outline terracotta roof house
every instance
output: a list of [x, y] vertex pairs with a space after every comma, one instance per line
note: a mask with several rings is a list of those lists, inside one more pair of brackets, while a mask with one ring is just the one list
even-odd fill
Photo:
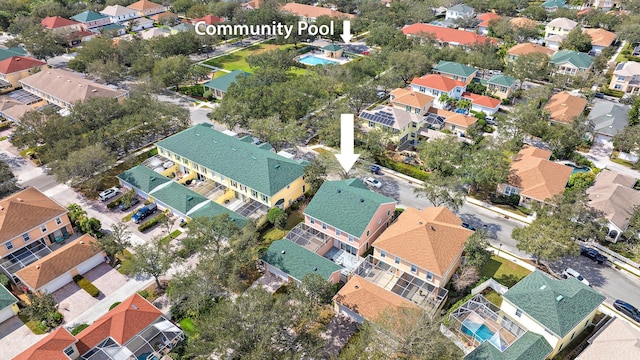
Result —
[[16, 123], [18, 123], [22, 116], [28, 112], [34, 110], [34, 109], [29, 106], [17, 101], [12, 98], [2, 95], [4, 96], [0, 96], [0, 115], [5, 118]]
[[215, 98], [220, 99], [225, 95], [231, 85], [235, 83], [240, 79], [251, 75], [250, 73], [240, 70], [233, 70], [231, 72], [221, 76], [208, 81], [202, 85], [206, 90], [210, 91]]
[[491, 21], [493, 20], [502, 19], [500, 18], [502, 17], [497, 14], [492, 12], [488, 12], [488, 13], [479, 14], [476, 18], [479, 22], [478, 26], [478, 30], [479, 34], [487, 36], [488, 32], [488, 27]]
[[498, 112], [501, 104], [501, 100], [488, 96], [475, 94], [468, 92], [464, 92], [461, 97], [464, 99], [469, 99], [472, 103], [471, 110], [479, 112], [483, 112], [488, 115], [493, 115]]
[[604, 353], [611, 359], [622, 360], [632, 360], [640, 358], [640, 347], [638, 344], [640, 337], [640, 330], [636, 327], [619, 318], [615, 317], [607, 322], [599, 331], [588, 340], [588, 346], [576, 358], [576, 360], [601, 360]]
[[588, 116], [589, 120], [593, 123], [594, 127], [593, 131], [594, 135], [593, 143], [599, 143], [611, 146], [612, 148], [612, 138], [626, 127], [629, 125], [629, 111], [631, 107], [628, 105], [624, 105], [611, 102], [597, 102], [594, 103]]
[[498, 193], [508, 196], [515, 194], [520, 195], [520, 204], [528, 206], [531, 201], [545, 202], [554, 196], [562, 193], [573, 170], [571, 167], [550, 161], [551, 151], [545, 150], [530, 146], [525, 146], [516, 156], [511, 165], [510, 173], [507, 184], [498, 185]]
[[405, 35], [412, 36], [433, 37], [436, 42], [443, 46], [458, 46], [469, 47], [478, 44], [484, 44], [488, 42], [493, 43], [497, 43], [494, 39], [468, 31], [442, 27], [429, 24], [417, 23], [415, 24], [405, 26], [402, 30]]
[[197, 18], [190, 20], [190, 23], [194, 25], [199, 22], [203, 22], [207, 25], [211, 25], [221, 23], [225, 21], [225, 18], [212, 15], [209, 14], [199, 18]]
[[58, 16], [51, 17], [47, 17], [41, 20], [41, 24], [44, 28], [52, 30], [59, 33], [69, 33], [82, 30], [82, 26], [80, 22], [73, 20], [68, 19]]
[[268, 272], [288, 281], [293, 281], [300, 282], [307, 274], [318, 274], [331, 283], [336, 284], [341, 280], [340, 276], [342, 267], [328, 259], [301, 246], [287, 239], [273, 241], [261, 259]]
[[457, 135], [464, 134], [470, 126], [477, 122], [477, 118], [469, 115], [463, 114], [457, 112], [449, 111], [433, 107], [429, 109], [430, 113], [437, 115], [444, 118], [444, 122], [442, 127], [440, 129], [448, 130]]
[[60, 327], [55, 330], [19, 355], [13, 358], [13, 360], [38, 360], [42, 359], [53, 360], [68, 360], [77, 353], [75, 346], [77, 339], [72, 335], [64, 327]]
[[96, 240], [88, 235], [83, 235], [60, 248], [54, 252], [45, 256], [16, 272], [15, 276], [33, 292], [41, 292], [52, 293], [73, 281], [74, 275], [81, 275], [87, 272], [103, 262], [104, 262], [104, 254], [97, 245]]
[[112, 23], [118, 23], [127, 21], [138, 17], [138, 11], [125, 6], [117, 5], [111, 5], [106, 7], [99, 12], [104, 15], [109, 17]]
[[510, 25], [511, 25], [515, 27], [537, 27], [539, 23], [537, 21], [529, 19], [530, 18], [520, 17], [516, 17], [509, 20]]
[[605, 299], [605, 297], [573, 277], [563, 280], [554, 279], [537, 269], [508, 290], [503, 296], [503, 301], [500, 308], [503, 313], [518, 321], [527, 330], [543, 336], [553, 350], [549, 356], [550, 359], [590, 325], [598, 308]]
[[107, 25], [111, 23], [110, 17], [93, 11], [85, 11], [70, 18], [81, 23], [84, 30], [94, 29], [98, 27]]
[[[255, 145], [250, 137], [248, 142], [225, 134], [214, 129], [209, 124], [199, 124], [156, 143], [160, 156], [176, 163], [174, 172], [178, 175], [183, 175], [180, 179], [181, 184], [191, 179], [197, 182], [208, 180], [220, 185], [226, 192], [222, 196], [228, 196], [229, 203], [245, 202], [255, 205], [256, 213], [274, 206], [287, 208], [305, 193], [307, 185], [303, 178], [306, 161], [289, 159], [277, 154], [263, 144]], [[219, 201], [224, 203], [225, 197]], [[256, 172], [263, 175], [255, 176]]]
[[550, 56], [556, 52], [553, 50], [538, 44], [529, 43], [523, 43], [515, 45], [508, 50], [507, 54], [507, 61], [514, 61], [518, 56], [533, 53], [541, 53]]
[[613, 32], [608, 31], [604, 29], [598, 28], [589, 28], [583, 30], [583, 33], [589, 35], [592, 39], [592, 49], [590, 52], [591, 54], [596, 55], [601, 53], [603, 49], [612, 45], [616, 39], [617, 35]]
[[574, 76], [577, 75], [585, 76], [591, 69], [593, 65], [593, 58], [587, 54], [571, 50], [560, 50], [551, 56], [549, 63], [556, 67], [554, 71], [559, 74]]
[[[374, 252], [354, 270], [354, 277], [344, 286], [349, 290], [339, 292], [333, 300], [338, 303], [336, 310], [361, 323], [363, 318], [371, 319], [381, 313], [383, 309], [390, 306], [389, 300], [385, 300], [377, 305], [369, 303], [375, 299], [396, 299], [394, 306], [408, 303], [418, 307], [430, 314], [437, 313], [447, 296], [447, 292], [444, 287], [455, 271], [461, 261], [464, 245], [473, 232], [462, 227], [462, 221], [448, 209], [443, 207], [421, 209], [407, 208], [389, 228], [374, 242]], [[368, 301], [363, 298], [357, 299], [354, 293], [372, 293], [372, 298]], [[355, 291], [362, 287], [368, 291]]]
[[323, 233], [328, 240], [327, 246], [333, 246], [357, 257], [367, 251], [371, 245], [390, 224], [393, 218], [396, 202], [395, 200], [372, 191], [357, 178], [337, 181], [325, 181], [306, 208], [304, 212], [305, 220], [303, 225], [310, 229]]
[[492, 76], [487, 82], [487, 89], [494, 95], [501, 99], [510, 98], [516, 86], [516, 79], [506, 75], [498, 74]]
[[333, 298], [334, 308], [335, 312], [339, 314], [345, 314], [350, 318], [360, 323], [367, 319], [372, 321], [377, 319], [382, 315], [389, 311], [408, 309], [419, 309], [416, 305], [399, 295], [385, 289], [357, 275], [353, 275], [348, 281]]
[[608, 89], [622, 91], [628, 94], [635, 95], [640, 94], [640, 63], [632, 61], [618, 63], [615, 69]]
[[175, 22], [177, 20], [178, 16], [175, 14], [171, 12], [165, 11], [166, 12], [159, 13], [149, 17], [150, 19], [154, 20], [155, 23], [160, 24], [171, 24]]
[[179, 328], [163, 315], [161, 311], [139, 295], [135, 294], [112, 309], [74, 337], [65, 329], [61, 327], [18, 356], [13, 360], [60, 359], [92, 358], [109, 359], [133, 359], [162, 358], [174, 348], [176, 344], [184, 339], [184, 334]]
[[477, 73], [476, 69], [470, 66], [451, 61], [446, 61], [442, 60], [432, 69], [433, 73], [442, 75], [446, 77], [466, 83], [468, 85], [475, 77]]
[[12, 317], [18, 314], [19, 310], [17, 305], [18, 299], [2, 284], [0, 284], [0, 324]]
[[4, 90], [14, 89], [20, 86], [19, 80], [28, 76], [42, 69], [48, 67], [46, 62], [25, 56], [12, 56], [0, 61], [0, 88]]
[[241, 4], [241, 8], [244, 10], [252, 10], [259, 9], [262, 4], [265, 0], [249, 0], [251, 1], [244, 2]]
[[569, 124], [573, 123], [574, 119], [581, 115], [584, 111], [587, 105], [587, 100], [581, 97], [575, 96], [565, 91], [562, 91], [552, 96], [546, 104], [545, 108], [550, 114], [550, 118], [552, 121]]
[[354, 15], [344, 13], [328, 8], [317, 6], [302, 4], [295, 3], [291, 2], [293, 3], [288, 3], [281, 7], [281, 11], [289, 13], [298, 16], [301, 20], [309, 22], [314, 22], [318, 18], [322, 16], [326, 16], [334, 18], [340, 18], [351, 19], [355, 17]]
[[166, 10], [165, 6], [146, 0], [141, 0], [139, 1], [127, 6], [130, 9], [137, 11], [138, 17], [151, 16], [160, 13], [164, 12]]
[[443, 109], [446, 104], [440, 101], [440, 97], [442, 94], [446, 94], [450, 97], [456, 99], [461, 99], [462, 93], [466, 91], [466, 83], [458, 80], [454, 80], [446, 76], [435, 74], [428, 74], [421, 77], [412, 79], [411, 86], [412, 91], [419, 92], [430, 96], [434, 98], [434, 107]]
[[589, 197], [589, 206], [601, 212], [609, 222], [609, 239], [616, 243], [620, 236], [627, 228], [636, 206], [640, 205], [640, 192], [633, 188], [636, 182], [635, 178], [629, 177], [610, 170], [604, 170], [598, 174], [593, 185], [586, 190]]
[[61, 242], [73, 232], [66, 209], [34, 188], [30, 187], [0, 200], [0, 243], [0, 266], [9, 274], [13, 274], [24, 267], [52, 252], [48, 245]]
[[[428, 109], [433, 100], [430, 96], [404, 89], [396, 89], [392, 91], [391, 99], [391, 104], [382, 106], [377, 106], [373, 109], [369, 110], [363, 110], [359, 115], [360, 124], [363, 131], [368, 132], [374, 129], [379, 129], [386, 132], [389, 136], [390, 140], [399, 145], [402, 145], [408, 142], [415, 142], [418, 129], [423, 121], [424, 112], [422, 112], [424, 108]], [[409, 92], [409, 94], [401, 95], [403, 91]]]
[[100, 84], [85, 78], [73, 72], [61, 69], [47, 69], [20, 80], [20, 83], [23, 89], [51, 103], [66, 109], [71, 108], [75, 103], [82, 102], [95, 97], [108, 97], [120, 100], [125, 98], [129, 95], [127, 91]]
[[390, 100], [393, 106], [401, 108], [409, 112], [419, 114], [425, 114], [432, 104], [435, 99], [432, 97], [409, 89], [397, 88], [390, 92]]

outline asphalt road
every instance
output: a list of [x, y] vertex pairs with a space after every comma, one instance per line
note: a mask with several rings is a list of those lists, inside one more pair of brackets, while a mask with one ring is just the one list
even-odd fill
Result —
[[[615, 299], [620, 299], [640, 308], [640, 279], [624, 271], [619, 271], [607, 265], [599, 265], [586, 257], [578, 256], [563, 259], [550, 267], [559, 274], [565, 267], [570, 267], [578, 271], [591, 283], [592, 287], [607, 297], [606, 303], [611, 304]], [[530, 256], [516, 248], [516, 241], [511, 238], [511, 232], [516, 228], [525, 226], [525, 224], [513, 219], [505, 219], [502, 215], [483, 208], [465, 203], [458, 213], [461, 219], [477, 229], [484, 229], [489, 235], [491, 244], [520, 257], [529, 258]], [[414, 189], [420, 186], [390, 175], [376, 175], [383, 184], [382, 188], [373, 190], [397, 200], [400, 207], [413, 207], [421, 209], [432, 205], [424, 198], [415, 197]]]

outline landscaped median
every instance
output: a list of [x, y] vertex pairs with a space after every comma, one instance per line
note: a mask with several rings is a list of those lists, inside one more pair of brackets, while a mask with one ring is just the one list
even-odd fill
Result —
[[93, 297], [99, 297], [101, 293], [99, 289], [88, 280], [81, 275], [77, 275], [73, 277], [74, 282], [88, 293]]

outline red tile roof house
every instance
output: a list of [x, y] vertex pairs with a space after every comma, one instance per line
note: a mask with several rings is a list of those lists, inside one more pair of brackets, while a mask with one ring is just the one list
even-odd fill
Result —
[[13, 56], [0, 61], [0, 80], [6, 82], [6, 84], [0, 84], [0, 89], [7, 90], [14, 89], [20, 87], [19, 80], [29, 76], [43, 68], [48, 68], [47, 63], [27, 56]]
[[420, 23], [413, 24], [405, 26], [402, 30], [404, 34], [408, 36], [431, 37], [441, 46], [455, 46], [470, 47], [476, 44], [484, 44], [488, 42], [493, 44], [497, 44], [497, 40], [471, 32], [456, 29], [441, 27], [433, 25]]
[[454, 99], [459, 100], [464, 92], [466, 91], [466, 83], [446, 77], [442, 75], [432, 74], [428, 74], [421, 77], [413, 79], [411, 83], [411, 90], [417, 92], [426, 94], [434, 98], [433, 106], [440, 109], [444, 108], [445, 104], [441, 102], [439, 98], [442, 94], [446, 94]]
[[488, 13], [484, 13], [477, 16], [476, 19], [480, 21], [478, 25], [478, 33], [486, 36], [488, 33], [488, 29], [489, 25], [492, 20], [501, 19], [501, 17], [497, 14], [490, 12]]
[[166, 11], [166, 6], [159, 4], [146, 0], [141, 0], [139, 1], [127, 6], [127, 8], [137, 11], [138, 17], [150, 16], [161, 13]]
[[47, 17], [42, 20], [41, 23], [42, 26], [47, 29], [52, 30], [57, 33], [66, 34], [83, 30], [82, 29], [82, 24], [79, 22], [58, 16], [51, 17]]
[[190, 20], [191, 24], [195, 25], [196, 23], [203, 22], [207, 25], [211, 25], [221, 23], [225, 21], [226, 20], [225, 18], [212, 15], [206, 15], [206, 16]]
[[471, 110], [479, 112], [483, 112], [488, 115], [493, 115], [498, 112], [501, 104], [501, 100], [487, 96], [475, 94], [468, 92], [464, 92], [461, 97], [465, 99], [471, 100], [472, 104]]
[[161, 359], [173, 349], [178, 342], [184, 339], [184, 334], [179, 328], [163, 315], [161, 311], [139, 295], [135, 294], [117, 306], [74, 337], [64, 328], [59, 328], [17, 356], [12, 360], [65, 360], [82, 358], [105, 359]]

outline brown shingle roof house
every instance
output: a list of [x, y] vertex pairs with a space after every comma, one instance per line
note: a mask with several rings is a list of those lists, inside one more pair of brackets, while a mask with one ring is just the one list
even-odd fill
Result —
[[636, 182], [635, 178], [627, 176], [608, 170], [604, 170], [597, 176], [593, 185], [586, 190], [589, 197], [589, 206], [597, 210], [601, 211], [610, 224], [609, 225], [610, 230], [616, 230], [615, 238], [613, 235], [613, 241], [617, 241], [619, 235], [627, 229], [631, 217], [634, 211], [635, 206], [640, 205], [640, 192], [632, 188]]
[[615, 317], [608, 321], [602, 329], [597, 332], [594, 338], [588, 340], [589, 346], [581, 352], [575, 360], [600, 360], [604, 357], [617, 360], [633, 360], [640, 359], [640, 331], [634, 326], [619, 318]]
[[67, 213], [67, 210], [56, 202], [45, 195], [35, 188], [31, 187], [0, 200], [0, 241], [3, 242], [21, 235], [42, 224], [56, 217]]
[[[71, 271], [85, 264], [82, 273], [89, 270], [102, 262], [102, 251], [96, 243], [95, 239], [88, 235], [84, 235], [68, 243], [60, 249], [51, 253], [23, 268], [14, 274], [27, 286], [33, 291], [37, 291], [44, 290], [49, 293], [53, 292], [71, 281], [72, 277]], [[69, 273], [66, 280], [56, 280], [67, 273]], [[55, 283], [51, 283], [56, 279]]]
[[499, 191], [505, 195], [518, 194], [521, 196], [521, 204], [526, 204], [529, 199], [544, 202], [554, 196], [563, 192], [570, 176], [573, 170], [571, 167], [550, 161], [551, 151], [545, 150], [530, 146], [525, 146], [516, 156], [511, 165], [508, 184], [499, 186]]
[[282, 6], [281, 10], [309, 20], [317, 19], [318, 17], [325, 16], [339, 18], [354, 18], [355, 16], [351, 14], [344, 13], [328, 8], [317, 6], [308, 5], [295, 3], [291, 2], [293, 3], [288, 3]]
[[389, 92], [393, 99], [392, 102], [399, 103], [397, 104], [407, 105], [418, 108], [422, 108], [426, 106], [431, 104], [434, 100], [434, 98], [425, 94], [418, 92], [413, 91], [409, 89], [397, 88]]
[[579, 116], [584, 110], [587, 105], [587, 100], [583, 98], [572, 95], [565, 91], [553, 95], [549, 100], [545, 107], [545, 108], [550, 114], [550, 120], [563, 123], [571, 124], [575, 118]]
[[64, 327], [60, 327], [42, 339], [19, 355], [13, 358], [13, 360], [69, 360], [68, 356], [64, 354], [64, 350], [74, 344], [77, 340]]
[[91, 98], [102, 97], [123, 98], [127, 96], [127, 91], [112, 88], [90, 80], [70, 71], [59, 69], [47, 69], [20, 80], [23, 89], [54, 104], [64, 108], [69, 108], [74, 104], [78, 102], [83, 102]]

